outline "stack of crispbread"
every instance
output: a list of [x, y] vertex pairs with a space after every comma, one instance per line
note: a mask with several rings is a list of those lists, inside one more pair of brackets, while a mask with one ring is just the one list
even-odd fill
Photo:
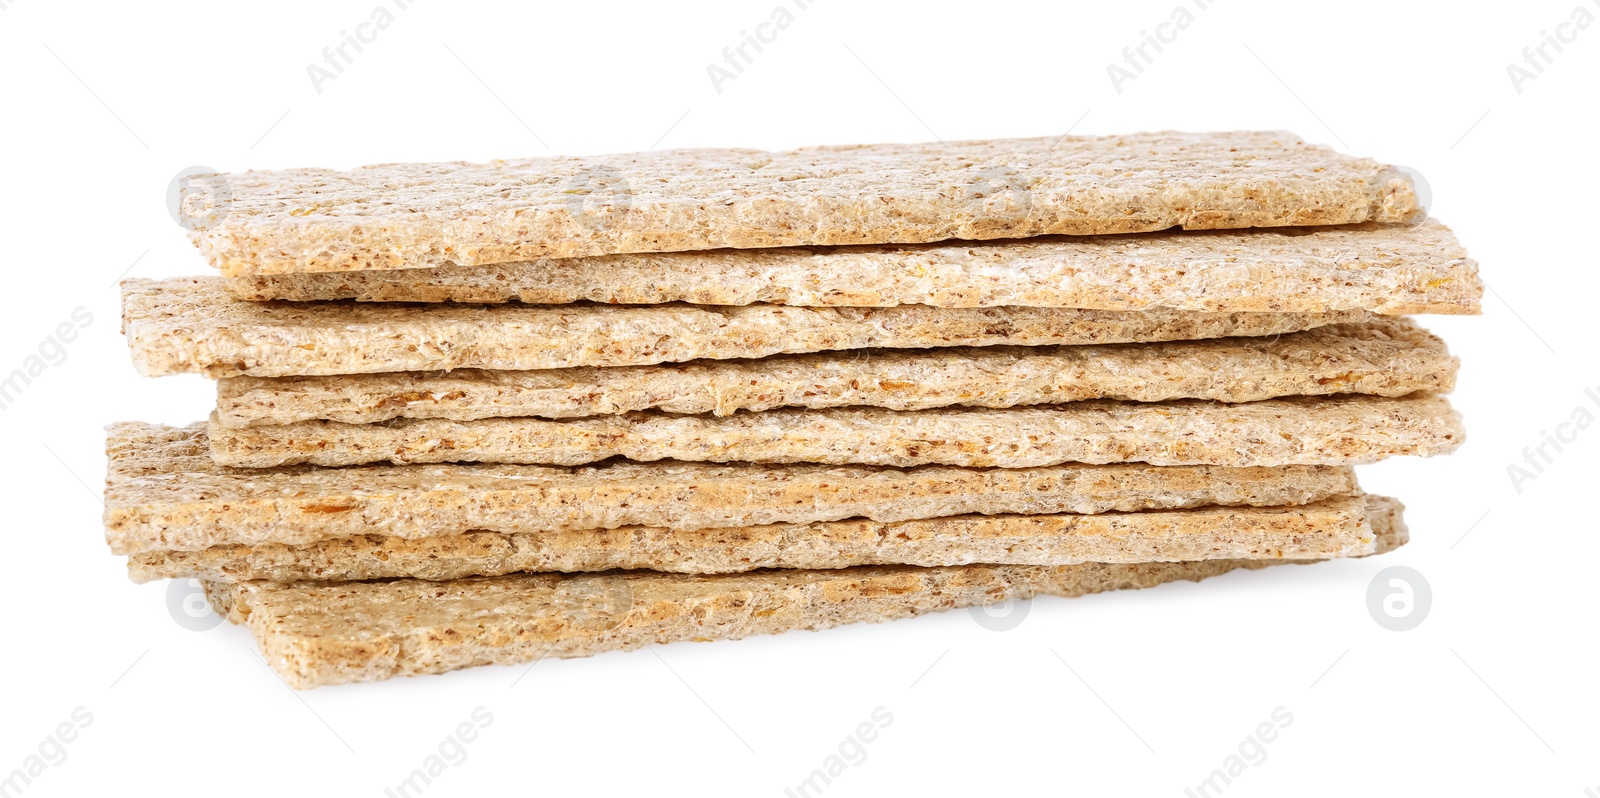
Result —
[[1459, 419], [1445, 400], [1458, 366], [1441, 341], [1401, 314], [1479, 312], [1477, 269], [1447, 227], [1428, 219], [1400, 170], [1306, 144], [1290, 134], [1244, 132], [812, 148], [788, 152], [689, 150], [616, 156], [246, 173], [192, 178], [183, 191], [182, 218], [221, 277], [124, 282], [124, 328], [138, 369], [149, 376], [196, 372], [219, 380], [212, 419], [183, 429], [128, 422], [109, 427], [106, 539], [136, 579], [201, 578], [216, 609], [249, 626], [275, 669], [296, 688], [865, 621], [1045, 594], [1066, 596], [1209, 577], [1226, 571], [1384, 552], [1406, 541], [1398, 501], [1363, 494], [1350, 467], [1391, 456], [1447, 454], [1464, 440]]

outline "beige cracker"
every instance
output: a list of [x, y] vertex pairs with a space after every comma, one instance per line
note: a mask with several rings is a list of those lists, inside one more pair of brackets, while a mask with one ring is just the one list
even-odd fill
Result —
[[[419, 580], [332, 584], [202, 583], [216, 611], [248, 625], [269, 665], [295, 689], [442, 672], [480, 665], [525, 663], [550, 657], [579, 657], [659, 643], [718, 640], [883, 620], [1042, 595], [1075, 596], [1116, 589], [1142, 588], [1179, 580], [1199, 580], [1242, 568], [1255, 569], [1296, 560], [1235, 559], [1169, 563], [1114, 564], [1098, 563], [1058, 566], [980, 565], [939, 567], [869, 566], [835, 570], [772, 570], [730, 575], [683, 575], [643, 571], [580, 575], [526, 574], [435, 582]], [[1369, 496], [1369, 517], [1379, 554], [1404, 544], [1407, 538], [1399, 501]]]
[[859, 408], [776, 410], [723, 417], [676, 416], [650, 411], [572, 420], [497, 418], [462, 421], [427, 419], [361, 424], [315, 421], [285, 425], [230, 428], [212, 423], [209, 430], [212, 455], [221, 465], [263, 467], [303, 463], [336, 466], [375, 462], [499, 462], [574, 465], [619, 456], [634, 460], [793, 462], [911, 466], [929, 464], [1013, 468], [1074, 462], [1249, 466], [1359, 464], [1405, 454], [1428, 456], [1450, 452], [1465, 439], [1460, 419], [1442, 396], [1419, 394], [1401, 398], [1359, 396], [1273, 399], [1237, 405], [1203, 402], [1135, 403], [1095, 400], [1062, 405], [1001, 409], [936, 409], [911, 411]]
[[1112, 343], [1277, 334], [1369, 318], [1361, 310], [1320, 314], [1195, 313], [1184, 311], [1106, 311], [1034, 308], [939, 309], [913, 305], [888, 308], [803, 308], [768, 305], [718, 307], [675, 304], [637, 307], [574, 305], [548, 307], [318, 303], [286, 304], [236, 301], [227, 296], [221, 277], [166, 280], [128, 280], [123, 282], [123, 325], [135, 366], [146, 377], [195, 372], [213, 377], [322, 375], [471, 368], [518, 370], [592, 366], [627, 366], [702, 359], [754, 358], [775, 354], [845, 349]]
[[1140, 464], [979, 470], [935, 465], [912, 469], [848, 466], [614, 462], [599, 466], [570, 468], [522, 465], [385, 465], [327, 469], [299, 466], [270, 469], [233, 469], [214, 464], [203, 424], [179, 428], [131, 422], [112, 425], [107, 432], [108, 470], [104, 519], [108, 544], [116, 554], [272, 543], [295, 545], [371, 534], [409, 540], [481, 531], [538, 534], [638, 526], [693, 529], [861, 519], [885, 522], [966, 514], [1092, 513], [1221, 505], [1273, 506], [1305, 504], [1357, 491], [1354, 474], [1348, 467], [1296, 466], [1279, 468], [1159, 467]]
[[1331, 227], [1071, 237], [913, 245], [880, 245], [629, 254], [423, 269], [244, 276], [228, 281], [235, 298], [254, 300], [330, 300], [561, 304], [587, 300], [605, 303], [648, 304], [678, 301], [714, 305], [773, 304], [872, 307], [914, 303], [942, 307], [1027, 306], [1133, 310], [1162, 308], [1218, 312], [1321, 312], [1359, 309], [1385, 314], [1479, 312], [1482, 289], [1475, 264], [1447, 226], [1433, 220], [1417, 226], [1370, 224]]
[[764, 568], [827, 569], [872, 565], [945, 566], [971, 564], [1067, 565], [1086, 562], [1127, 563], [1225, 559], [1315, 559], [1371, 553], [1373, 542], [1364, 499], [1356, 495], [1291, 507], [1156, 510], [1132, 513], [964, 516], [892, 522], [857, 520], [710, 529], [691, 531], [646, 527], [517, 534], [477, 532], [412, 540], [370, 535], [292, 546], [277, 543], [219, 546], [192, 552], [156, 551], [130, 556], [128, 573], [137, 583], [163, 578], [198, 578], [226, 582], [264, 580], [276, 582], [351, 581], [406, 577], [436, 580], [526, 572], [578, 572], [635, 569], [682, 573], [734, 573]]
[[1282, 336], [1133, 344], [921, 350], [872, 350], [655, 366], [514, 371], [395, 372], [386, 374], [272, 378], [228, 377], [217, 382], [217, 422], [228, 427], [281, 424], [320, 419], [359, 424], [399, 418], [436, 418], [460, 421], [499, 417], [573, 418], [654, 409], [676, 413], [729, 415], [738, 410], [867, 406], [906, 410], [951, 406], [1000, 408], [1104, 398], [1148, 402], [1187, 398], [1240, 402], [1295, 395], [1361, 394], [1399, 396], [1419, 391], [1448, 392], [1453, 386], [1458, 364], [1442, 341], [1403, 318], [1379, 318], [1362, 324], [1334, 325]]
[[1172, 228], [1207, 229], [1411, 221], [1422, 213], [1410, 179], [1397, 168], [1306, 144], [1290, 132], [1148, 133], [1144, 134], [815, 147], [785, 152], [707, 149], [467, 163], [385, 164], [349, 170], [301, 169], [192, 177], [180, 189], [180, 217], [202, 253], [226, 275], [393, 269], [625, 253], [815, 245], [895, 243], [1142, 232]]

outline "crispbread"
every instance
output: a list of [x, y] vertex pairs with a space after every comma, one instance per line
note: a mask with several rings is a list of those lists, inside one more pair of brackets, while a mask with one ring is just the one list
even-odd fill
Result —
[[910, 411], [944, 406], [1009, 407], [1105, 398], [1148, 402], [1185, 398], [1241, 402], [1296, 395], [1366, 394], [1398, 397], [1418, 391], [1443, 392], [1452, 389], [1458, 364], [1441, 341], [1404, 318], [1380, 318], [1361, 324], [1329, 326], [1285, 336], [1113, 345], [882, 350], [776, 356], [759, 360], [703, 361], [680, 365], [516, 371], [461, 370], [447, 373], [403, 372], [369, 375], [222, 379], [217, 386], [217, 422], [223, 426], [238, 427], [322, 419], [359, 424], [399, 418], [439, 418], [460, 421], [498, 417], [572, 418], [653, 409], [676, 413], [728, 415], [738, 410], [871, 406]]
[[[578, 657], [675, 641], [727, 639], [896, 618], [1038, 595], [1078, 596], [1107, 590], [1148, 587], [1178, 580], [1197, 581], [1241, 568], [1255, 569], [1294, 560], [1207, 560], [1180, 563], [1090, 564], [1059, 566], [981, 565], [939, 567], [869, 566], [835, 570], [777, 570], [727, 575], [684, 575], [642, 571], [579, 575], [527, 574], [436, 582], [417, 580], [333, 584], [203, 583], [215, 610], [248, 625], [270, 666], [295, 689], [441, 672], [479, 665], [523, 663], [550, 657]], [[1369, 496], [1369, 517], [1380, 554], [1404, 544], [1407, 536], [1397, 500]]]
[[640, 365], [691, 360], [762, 357], [771, 354], [878, 347], [913, 348], [956, 346], [1081, 344], [1193, 339], [1240, 335], [1269, 335], [1370, 318], [1361, 310], [1316, 314], [1220, 314], [1179, 311], [1106, 311], [1017, 307], [945, 309], [911, 305], [888, 308], [802, 308], [767, 305], [720, 307], [669, 304], [652, 306], [396, 305], [343, 303], [257, 303], [229, 299], [221, 278], [189, 278], [163, 281], [129, 280], [123, 282], [123, 324], [136, 368], [147, 377], [196, 372], [212, 377], [321, 375], [476, 368], [508, 370]]
[[1306, 144], [1289, 132], [1168, 133], [820, 147], [784, 152], [706, 149], [466, 163], [388, 164], [343, 171], [304, 169], [192, 177], [181, 186], [180, 217], [203, 254], [226, 275], [408, 268], [634, 252], [932, 241], [1142, 232], [1172, 228], [1207, 229], [1411, 221], [1421, 214], [1410, 178], [1393, 167]]
[[233, 428], [210, 425], [211, 454], [221, 465], [263, 467], [302, 463], [331, 466], [365, 463], [498, 462], [574, 465], [619, 456], [638, 461], [653, 460], [846, 463], [901, 466], [932, 464], [1013, 468], [1072, 462], [1250, 466], [1304, 464], [1337, 465], [1368, 463], [1399, 454], [1430, 455], [1449, 453], [1465, 438], [1459, 418], [1442, 396], [1419, 394], [1401, 398], [1358, 396], [1272, 399], [1238, 405], [1185, 400], [1166, 403], [1129, 403], [1101, 400], [1024, 408], [897, 411], [874, 408], [775, 410], [722, 417], [676, 416], [652, 411], [570, 420], [495, 418], [474, 420], [404, 419], [371, 425], [316, 421], [285, 425]]
[[1334, 227], [1146, 234], [835, 248], [810, 247], [631, 254], [422, 269], [245, 276], [228, 281], [233, 296], [249, 300], [330, 300], [562, 304], [585, 300], [606, 303], [647, 304], [677, 301], [717, 305], [771, 304], [872, 307], [914, 303], [942, 307], [1029, 306], [1132, 310], [1162, 308], [1218, 312], [1318, 312], [1357, 309], [1392, 315], [1411, 313], [1478, 313], [1483, 289], [1474, 263], [1446, 225], [1433, 220], [1419, 226], [1366, 224]]
[[1305, 504], [1357, 491], [1354, 473], [1347, 467], [1297, 466], [1279, 468], [1159, 467], [1142, 465], [1056, 466], [1010, 470], [931, 466], [913, 469], [839, 466], [613, 462], [599, 467], [568, 468], [515, 465], [366, 466], [337, 469], [295, 467], [267, 470], [225, 468], [212, 462], [203, 423], [181, 429], [133, 422], [112, 425], [107, 432], [108, 470], [104, 518], [108, 545], [118, 554], [268, 543], [296, 545], [368, 534], [411, 539], [481, 530], [506, 533], [548, 533], [638, 525], [685, 530], [863, 518], [885, 522], [965, 514], [1089, 513], [1222, 505], [1272, 506]]
[[523, 572], [578, 572], [635, 569], [682, 573], [734, 573], [764, 568], [823, 569], [896, 564], [926, 566], [989, 564], [1067, 565], [1086, 562], [1127, 563], [1222, 559], [1315, 559], [1371, 553], [1374, 544], [1363, 497], [1351, 496], [1291, 507], [1156, 510], [1132, 513], [963, 516], [884, 523], [860, 520], [711, 529], [692, 531], [645, 527], [518, 534], [479, 532], [414, 540], [368, 535], [295, 546], [276, 544], [218, 546], [195, 552], [158, 551], [135, 554], [128, 561], [133, 581], [192, 577], [220, 581], [353, 581], [400, 577], [442, 580]]

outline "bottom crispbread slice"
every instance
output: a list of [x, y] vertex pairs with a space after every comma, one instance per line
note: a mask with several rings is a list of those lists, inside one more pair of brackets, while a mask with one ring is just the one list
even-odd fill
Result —
[[1062, 565], [1088, 562], [1125, 563], [1223, 559], [1315, 559], [1370, 553], [1373, 542], [1363, 497], [1347, 496], [1302, 506], [1254, 508], [1212, 507], [1182, 510], [1095, 514], [963, 516], [884, 523], [863, 520], [688, 530], [640, 527], [533, 534], [472, 533], [411, 540], [371, 535], [302, 545], [219, 546], [193, 552], [167, 551], [140, 553], [129, 558], [129, 572], [134, 581], [192, 577], [225, 582], [263, 580], [276, 582], [351, 581], [404, 577], [437, 580], [527, 572], [582, 572], [633, 569], [702, 574], [733, 573], [767, 568], [832, 569], [868, 565], [950, 566], [975, 563], [996, 564]]
[[900, 411], [872, 408], [748, 412], [726, 417], [678, 416], [651, 411], [565, 421], [525, 418], [494, 418], [460, 422], [438, 419], [399, 420], [375, 424], [347, 424], [323, 421], [242, 428], [223, 427], [213, 419], [209, 429], [212, 456], [219, 464], [238, 467], [266, 467], [303, 463], [337, 466], [387, 461], [398, 463], [481, 462], [575, 465], [618, 456], [637, 461], [676, 459], [682, 461], [857, 464], [905, 467], [931, 464], [1012, 468], [1075, 462], [1094, 464], [1140, 462], [1162, 465], [1268, 466], [1302, 464], [1335, 465], [1370, 463], [1394, 455], [1432, 455], [1450, 452], [1465, 438], [1460, 419], [1442, 396], [1421, 394], [1400, 398], [1353, 396], [1330, 398], [1297, 397], [1236, 404], [1197, 402], [1131, 403], [1097, 400], [1041, 407]]
[[[337, 584], [203, 583], [214, 609], [249, 626], [270, 665], [292, 686], [298, 688], [443, 672], [477, 665], [525, 663], [547, 657], [578, 657], [675, 641], [726, 639], [897, 618], [1039, 595], [1077, 596], [1115, 589], [1142, 588], [1179, 580], [1199, 580], [1237, 569], [1306, 561], [1237, 559], [1170, 563], [1116, 564], [1095, 563], [1063, 566], [976, 565], [943, 567], [871, 566], [834, 570], [783, 570], [714, 576], [632, 571], [589, 575], [530, 574], [436, 582], [417, 580]], [[1406, 541], [1399, 501], [1368, 496], [1370, 521], [1381, 553]]]

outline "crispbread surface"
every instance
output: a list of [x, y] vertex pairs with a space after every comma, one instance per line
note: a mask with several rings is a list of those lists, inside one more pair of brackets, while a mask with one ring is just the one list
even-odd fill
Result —
[[1362, 310], [1321, 314], [1205, 313], [1182, 311], [1105, 311], [1053, 308], [934, 308], [912, 305], [883, 308], [805, 308], [768, 305], [725, 307], [672, 304], [647, 306], [566, 305], [562, 306], [338, 303], [257, 303], [230, 299], [220, 278], [123, 281], [123, 325], [135, 366], [146, 377], [195, 372], [213, 377], [322, 375], [474, 368], [512, 370], [641, 365], [702, 359], [756, 358], [774, 354], [848, 349], [1113, 343], [1277, 334], [1369, 318]]
[[[1306, 561], [1245, 559], [1133, 564], [1094, 563], [1060, 566], [980, 565], [938, 567], [870, 566], [832, 570], [770, 570], [728, 575], [687, 575], [640, 571], [577, 575], [525, 574], [438, 582], [415, 580], [331, 584], [203, 583], [216, 611], [249, 627], [269, 664], [294, 688], [444, 672], [479, 665], [524, 663], [548, 657], [579, 657], [659, 643], [716, 640], [886, 620], [1037, 595], [1078, 596], [1107, 590], [1148, 587], [1177, 580], [1199, 580], [1238, 569]], [[1369, 496], [1368, 518], [1381, 554], [1405, 543], [1407, 536], [1397, 500]]]
[[357, 424], [401, 418], [434, 418], [461, 421], [500, 417], [574, 418], [655, 409], [673, 413], [729, 415], [740, 410], [869, 406], [907, 411], [950, 406], [998, 408], [1102, 399], [1148, 402], [1187, 398], [1242, 402], [1287, 396], [1354, 394], [1400, 396], [1419, 391], [1447, 393], [1453, 387], [1458, 364], [1441, 340], [1403, 318], [1377, 318], [1365, 323], [1329, 326], [1283, 336], [1109, 345], [872, 350], [654, 366], [513, 371], [393, 372], [384, 374], [270, 378], [225, 378], [217, 383], [217, 422], [228, 427], [285, 424], [321, 419]]
[[892, 522], [858, 520], [709, 529], [690, 531], [645, 527], [520, 534], [477, 532], [412, 540], [366, 535], [295, 546], [273, 544], [217, 546], [194, 552], [158, 551], [130, 556], [129, 576], [140, 582], [163, 578], [197, 578], [228, 582], [258, 580], [277, 582], [356, 581], [390, 578], [442, 580], [523, 572], [583, 572], [634, 569], [681, 573], [735, 573], [765, 568], [826, 569], [871, 565], [909, 565], [1133, 563], [1225, 559], [1318, 559], [1370, 553], [1374, 544], [1363, 498], [1351, 495], [1301, 506], [1256, 508], [1216, 507], [1126, 513], [962, 516]]
[[628, 304], [683, 302], [713, 305], [772, 304], [869, 307], [915, 304], [943, 307], [1032, 306], [1123, 310], [1174, 309], [1215, 312], [1319, 312], [1361, 309], [1388, 315], [1415, 313], [1471, 314], [1479, 312], [1483, 290], [1475, 263], [1447, 226], [1433, 220], [1421, 225], [1361, 225], [1030, 239], [909, 245], [881, 245], [630, 254], [421, 269], [245, 276], [228, 281], [229, 293], [246, 300], [433, 302], [564, 304], [580, 301]]
[[1350, 468], [1323, 466], [1260, 468], [1065, 465], [1022, 469], [968, 469], [936, 465], [913, 469], [849, 466], [610, 462], [601, 466], [570, 468], [520, 465], [462, 465], [364, 466], [334, 469], [294, 466], [276, 469], [231, 469], [213, 463], [203, 423], [181, 429], [129, 421], [109, 427], [105, 525], [108, 545], [118, 554], [270, 543], [293, 545], [366, 535], [416, 539], [481, 530], [502, 533], [547, 533], [638, 526], [690, 529], [859, 519], [887, 522], [974, 513], [995, 514], [1089, 513], [1222, 505], [1273, 506], [1306, 504], [1357, 490]]
[[1307, 144], [1289, 132], [1176, 133], [815, 147], [785, 152], [703, 149], [469, 163], [385, 164], [348, 170], [304, 169], [195, 176], [180, 186], [180, 218], [207, 259], [226, 275], [395, 269], [624, 253], [820, 245], [899, 243], [1143, 232], [1172, 228], [1209, 229], [1413, 221], [1422, 214], [1409, 177], [1394, 167]]
[[499, 462], [574, 465], [618, 456], [637, 461], [668, 459], [702, 462], [799, 462], [909, 466], [931, 464], [1011, 468], [1058, 464], [1143, 462], [1159, 465], [1338, 465], [1368, 463], [1392, 456], [1448, 454], [1465, 439], [1460, 419], [1441, 395], [1417, 394], [1399, 398], [1352, 395], [1333, 398], [1297, 397], [1236, 404], [1183, 400], [1151, 404], [1096, 400], [1057, 405], [999, 409], [936, 408], [909, 412], [864, 407], [753, 412], [724, 417], [680, 416], [651, 411], [569, 420], [494, 418], [466, 421], [403, 419], [371, 425], [313, 421], [277, 426], [223, 427], [213, 422], [209, 429], [212, 456], [221, 464], [238, 467], [264, 467], [304, 463], [332, 466], [366, 463]]

